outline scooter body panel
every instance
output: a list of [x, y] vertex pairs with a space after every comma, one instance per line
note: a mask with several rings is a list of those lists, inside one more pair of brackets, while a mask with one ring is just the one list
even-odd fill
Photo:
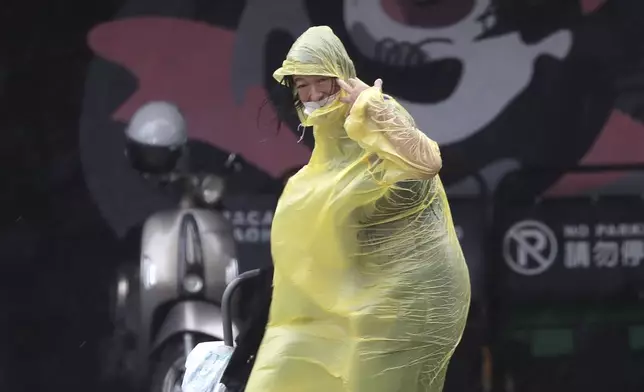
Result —
[[[178, 333], [192, 331], [208, 335], [212, 335], [213, 339], [222, 339], [220, 303], [227, 284], [237, 276], [237, 266], [235, 244], [230, 223], [219, 213], [203, 209], [188, 208], [159, 212], [149, 217], [143, 226], [141, 243], [139, 291], [140, 304], [139, 309], [139, 328], [137, 350], [138, 375], [147, 374], [147, 364], [149, 355], [165, 341]], [[191, 249], [188, 253], [201, 252], [203, 290], [197, 295], [186, 296], [182, 288], [182, 264], [188, 260], [180, 260], [181, 236], [183, 222], [187, 216], [196, 221], [198, 241], [194, 241], [195, 233], [186, 236], [186, 242]], [[163, 315], [157, 315], [167, 304], [176, 303]], [[194, 255], [186, 258], [195, 259]]]
[[[223, 340], [223, 320], [221, 308], [210, 303], [199, 301], [183, 301], [174, 305], [165, 318], [151, 346], [152, 353], [162, 346], [164, 342], [172, 338], [177, 335], [185, 333], [194, 333], [209, 336], [217, 340]], [[238, 331], [234, 330], [235, 336]]]

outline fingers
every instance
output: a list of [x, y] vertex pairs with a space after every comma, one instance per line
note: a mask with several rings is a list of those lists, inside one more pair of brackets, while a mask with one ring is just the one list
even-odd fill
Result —
[[362, 87], [366, 88], [371, 87], [358, 78], [352, 78], [348, 80], [350, 80], [351, 84], [354, 88], [358, 88]]
[[340, 79], [337, 79], [337, 82], [340, 87], [344, 90], [348, 92], [350, 92], [352, 89], [352, 87], [346, 82]]
[[353, 102], [351, 98], [352, 97], [341, 97], [343, 96], [339, 97], [339, 101], [344, 103], [347, 104], [351, 104]]
[[350, 92], [355, 89], [361, 86], [368, 87], [370, 87], [369, 86], [357, 78], [350, 78], [346, 81], [340, 79], [336, 79], [341, 88], [348, 92]]
[[374, 83], [374, 87], [377, 87], [378, 89], [382, 89], [383, 82], [382, 79], [378, 78]]

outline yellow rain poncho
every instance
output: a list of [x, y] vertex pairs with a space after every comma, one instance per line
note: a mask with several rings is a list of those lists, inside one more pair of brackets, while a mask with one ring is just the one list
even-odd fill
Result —
[[[302, 124], [313, 126], [315, 146], [309, 163], [290, 179], [278, 204], [272, 227], [272, 252], [275, 266], [273, 299], [268, 326], [245, 392], [400, 392], [441, 391], [449, 360], [462, 335], [470, 302], [469, 275], [455, 231], [444, 190], [437, 173], [442, 165], [438, 146], [418, 129], [409, 114], [390, 97], [383, 95], [379, 88], [373, 87], [362, 92], [349, 112], [348, 106], [338, 100], [306, 116], [300, 109], [299, 113]], [[355, 76], [355, 69], [341, 42], [328, 27], [312, 27], [295, 42], [282, 66], [274, 75], [279, 82], [287, 75], [324, 75], [345, 80]]]

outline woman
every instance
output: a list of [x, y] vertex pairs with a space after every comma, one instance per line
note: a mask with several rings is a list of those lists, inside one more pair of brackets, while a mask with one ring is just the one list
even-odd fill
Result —
[[310, 28], [295, 42], [282, 65], [273, 75], [279, 82], [292, 88], [296, 108], [303, 126], [313, 126], [315, 146], [309, 163], [288, 181], [274, 216], [271, 245], [275, 267], [273, 297], [268, 325], [245, 392], [392, 392], [441, 391], [448, 362], [461, 337], [466, 320], [470, 298], [469, 274], [455, 232], [449, 208], [438, 173], [442, 163], [438, 146], [417, 129], [411, 116], [390, 97], [382, 94], [380, 79], [371, 88], [357, 79], [354, 66], [341, 42], [327, 26]]

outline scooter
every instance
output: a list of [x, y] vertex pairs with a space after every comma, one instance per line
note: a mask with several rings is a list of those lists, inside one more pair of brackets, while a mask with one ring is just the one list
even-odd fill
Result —
[[[180, 392], [186, 356], [201, 341], [224, 340], [222, 299], [226, 286], [239, 275], [234, 238], [230, 223], [223, 215], [219, 204], [225, 188], [225, 180], [220, 176], [194, 174], [181, 169], [181, 160], [187, 153], [187, 137], [183, 118], [177, 108], [165, 102], [152, 102], [142, 107], [134, 116], [127, 130], [127, 156], [132, 166], [148, 180], [180, 192], [180, 202], [176, 209], [153, 213], [143, 224], [140, 246], [140, 258], [138, 267], [126, 266], [120, 269], [113, 290], [113, 314], [120, 355], [121, 369], [128, 374], [136, 387], [151, 392]], [[235, 155], [231, 155], [225, 165], [230, 170], [237, 168]]]

